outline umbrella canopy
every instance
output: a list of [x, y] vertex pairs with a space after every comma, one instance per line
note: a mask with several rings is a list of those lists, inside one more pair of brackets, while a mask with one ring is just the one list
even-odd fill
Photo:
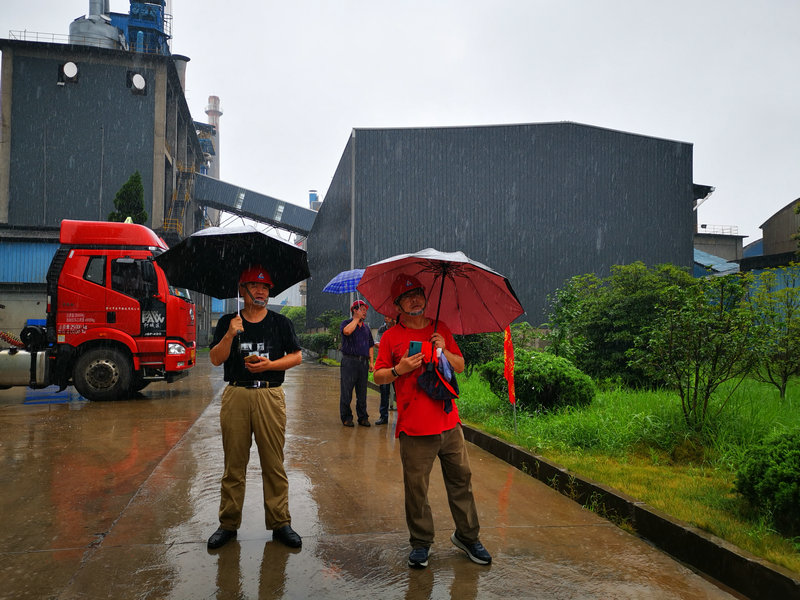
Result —
[[226, 228], [214, 227], [196, 232], [154, 259], [165, 272], [171, 285], [186, 288], [222, 299], [236, 297], [238, 293], [238, 282], [241, 272], [250, 265], [260, 265], [268, 271], [274, 284], [269, 295], [274, 296], [310, 276], [305, 249], [266, 234], [250, 226]]
[[462, 252], [443, 252], [429, 248], [415, 253], [395, 256], [368, 266], [357, 288], [378, 313], [389, 315], [398, 313], [391, 294], [391, 286], [399, 274], [415, 276], [425, 288], [427, 300], [425, 316], [438, 321], [440, 316], [454, 334], [466, 334], [501, 331], [525, 311], [506, 277], [486, 266], [469, 258]]
[[332, 278], [325, 286], [322, 291], [327, 293], [342, 294], [354, 292], [364, 273], [365, 269], [354, 269], [341, 272]]

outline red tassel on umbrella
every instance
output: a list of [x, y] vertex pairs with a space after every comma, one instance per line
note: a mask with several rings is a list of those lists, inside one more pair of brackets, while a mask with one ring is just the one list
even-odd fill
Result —
[[507, 381], [508, 385], [509, 400], [512, 405], [515, 404], [514, 370], [514, 350], [510, 327], [511, 326], [507, 326], [504, 331], [504, 375]]

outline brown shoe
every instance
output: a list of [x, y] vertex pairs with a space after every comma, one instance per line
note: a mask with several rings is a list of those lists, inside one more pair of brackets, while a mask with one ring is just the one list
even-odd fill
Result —
[[353, 421], [351, 420], [347, 420], [349, 421], [344, 421], [343, 424], [344, 427], [354, 427]]
[[367, 419], [359, 419], [358, 422], [359, 425], [365, 427], [369, 427], [371, 426], [369, 420]]

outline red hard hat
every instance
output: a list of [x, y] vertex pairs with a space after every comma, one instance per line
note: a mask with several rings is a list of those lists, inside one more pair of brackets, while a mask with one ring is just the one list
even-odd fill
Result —
[[422, 289], [424, 294], [424, 287], [418, 279], [411, 275], [399, 274], [393, 283], [391, 289], [391, 295], [395, 302], [399, 297], [405, 293], [415, 289]]
[[264, 268], [259, 265], [252, 265], [242, 272], [239, 279], [239, 284], [250, 283], [250, 282], [263, 283], [267, 285], [271, 288], [273, 283], [269, 274]]

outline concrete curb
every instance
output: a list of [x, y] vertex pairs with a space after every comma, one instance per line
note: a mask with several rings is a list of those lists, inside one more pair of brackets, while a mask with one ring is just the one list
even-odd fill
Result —
[[624, 521], [632, 525], [639, 536], [678, 560], [753, 600], [800, 599], [800, 575], [752, 555], [723, 540], [667, 515], [614, 489], [575, 474], [541, 457], [465, 424], [462, 429], [467, 440], [520, 470], [544, 482], [557, 491], [613, 522]]

